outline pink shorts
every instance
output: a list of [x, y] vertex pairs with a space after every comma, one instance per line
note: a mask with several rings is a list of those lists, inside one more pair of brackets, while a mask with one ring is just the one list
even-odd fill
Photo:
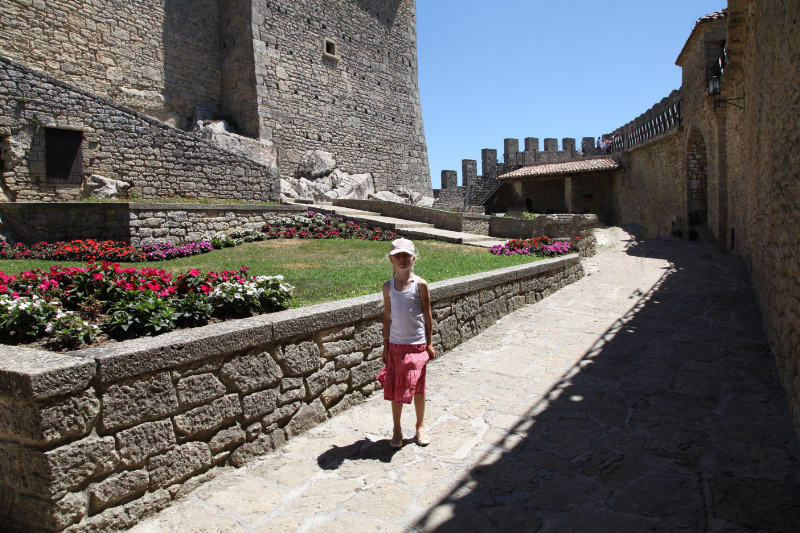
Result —
[[384, 388], [384, 398], [391, 401], [410, 404], [414, 395], [425, 393], [426, 364], [429, 358], [426, 348], [426, 344], [399, 344], [389, 343], [388, 347], [387, 362], [376, 378]]

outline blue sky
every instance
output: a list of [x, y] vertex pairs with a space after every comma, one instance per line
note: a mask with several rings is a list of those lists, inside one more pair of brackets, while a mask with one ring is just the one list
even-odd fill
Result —
[[504, 137], [518, 138], [522, 148], [524, 137], [539, 137], [541, 149], [544, 137], [574, 137], [579, 145], [581, 137], [609, 132], [638, 116], [680, 85], [681, 70], [673, 63], [699, 17], [726, 7], [725, 0], [673, 0], [669, 2], [617, 0], [611, 2], [511, 0], [417, 0], [419, 80], [422, 109], [433, 188], [440, 188], [441, 169], [457, 170], [461, 184], [461, 159], [476, 159], [480, 175], [480, 149], [494, 147], [502, 158]]

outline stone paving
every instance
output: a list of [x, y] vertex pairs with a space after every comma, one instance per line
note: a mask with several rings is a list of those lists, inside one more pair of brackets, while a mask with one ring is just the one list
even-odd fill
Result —
[[289, 442], [285, 448], [246, 467], [220, 474], [132, 531], [139, 533], [207, 531], [342, 531], [797, 531], [800, 527], [800, 452], [761, 326], [753, 294], [741, 261], [706, 245], [674, 240], [635, 241], [620, 229], [599, 231], [600, 253], [585, 263], [589, 276], [540, 302], [506, 316], [485, 332], [454, 349], [429, 365], [427, 418], [433, 443], [424, 449], [413, 443], [413, 409], [404, 410], [406, 445], [400, 450], [390, 449], [391, 411], [379, 394]]

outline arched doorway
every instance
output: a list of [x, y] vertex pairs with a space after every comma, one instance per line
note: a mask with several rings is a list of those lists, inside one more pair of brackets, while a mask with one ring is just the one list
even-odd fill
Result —
[[701, 132], [697, 129], [693, 129], [690, 133], [687, 145], [687, 200], [688, 222], [688, 234], [690, 241], [707, 237], [708, 205], [708, 187], [707, 154], [706, 145]]

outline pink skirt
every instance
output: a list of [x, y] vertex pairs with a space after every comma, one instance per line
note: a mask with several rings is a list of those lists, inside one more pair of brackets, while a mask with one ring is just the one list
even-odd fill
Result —
[[426, 348], [426, 344], [399, 344], [389, 343], [387, 361], [376, 378], [384, 388], [384, 399], [401, 403], [410, 404], [414, 395], [425, 393], [426, 364], [429, 358]]

